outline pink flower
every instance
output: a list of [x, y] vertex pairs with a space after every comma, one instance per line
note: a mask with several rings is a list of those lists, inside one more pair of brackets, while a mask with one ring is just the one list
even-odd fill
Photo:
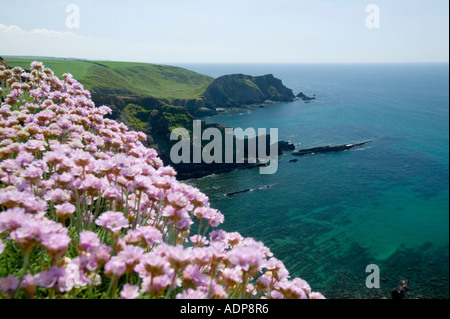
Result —
[[162, 234], [159, 230], [152, 226], [145, 226], [143, 227], [137, 228], [147, 245], [151, 245], [162, 242]]
[[46, 248], [50, 255], [59, 256], [63, 256], [66, 252], [68, 248], [69, 243], [71, 242], [71, 238], [68, 236], [64, 234], [51, 234], [44, 239], [42, 243]]
[[44, 197], [44, 198], [46, 201], [50, 201], [57, 204], [61, 204], [70, 200], [70, 194], [66, 191], [59, 189], [54, 189], [56, 190], [52, 190], [48, 191]]
[[189, 238], [192, 243], [197, 246], [200, 247], [206, 246], [210, 242], [206, 239], [207, 238], [200, 235], [194, 235]]
[[112, 232], [116, 232], [121, 230], [121, 229], [129, 227], [129, 223], [127, 219], [125, 217], [122, 212], [117, 212], [109, 211], [100, 215], [95, 222], [98, 226], [104, 227]]
[[260, 269], [263, 264], [263, 260], [264, 260], [263, 256], [261, 252], [258, 248], [254, 247], [240, 247], [240, 246], [233, 249], [230, 253], [229, 260], [231, 264], [241, 267], [245, 271], [252, 275], [256, 274]]
[[186, 299], [195, 300], [206, 299], [206, 293], [202, 291], [192, 289], [188, 289], [179, 294], [176, 295], [176, 299]]
[[188, 205], [188, 201], [184, 195], [183, 193], [172, 193], [167, 196], [167, 198], [168, 202], [173, 206], [179, 209], [181, 209], [187, 206]]
[[90, 164], [93, 160], [92, 156], [88, 153], [86, 152], [80, 151], [76, 153], [75, 154], [73, 158], [75, 165], [82, 167], [84, 167]]
[[310, 295], [311, 293], [311, 288], [309, 284], [304, 280], [300, 278], [296, 278], [292, 281], [294, 285], [302, 289], [305, 293], [305, 294]]
[[121, 258], [122, 257], [114, 256], [106, 263], [104, 268], [105, 270], [105, 274], [109, 277], [113, 277], [113, 276], [117, 278], [120, 277], [126, 272], [127, 268], [126, 261]]
[[152, 294], [157, 296], [161, 294], [171, 285], [172, 281], [171, 277], [167, 275], [161, 275], [163, 276], [158, 276], [153, 278], [153, 280], [149, 277], [144, 278], [143, 282], [142, 283], [142, 290], [149, 293], [152, 292]]
[[133, 269], [136, 264], [140, 262], [139, 261], [144, 252], [144, 249], [140, 247], [129, 245], [127, 245], [123, 250], [118, 253], [118, 257], [125, 261], [126, 264], [128, 269]]
[[25, 293], [29, 296], [33, 298], [35, 293], [36, 287], [37, 276], [32, 275], [30, 274], [26, 274], [23, 279], [21, 285], [22, 289], [24, 289]]
[[75, 206], [69, 203], [65, 203], [61, 205], [55, 205], [56, 213], [56, 214], [63, 222], [68, 218], [75, 212], [76, 208]]
[[289, 277], [289, 273], [285, 266], [283, 262], [275, 258], [270, 258], [272, 259], [269, 259], [265, 266], [267, 270], [272, 272], [273, 276], [277, 281], [281, 281], [286, 279]]
[[190, 264], [184, 269], [182, 277], [182, 280], [185, 285], [189, 287], [194, 287], [194, 288], [202, 285], [205, 284], [208, 277], [207, 275], [203, 273], [198, 265], [194, 265]]
[[93, 232], [89, 231], [84, 231], [79, 234], [79, 247], [84, 251], [90, 251], [93, 249], [97, 249], [100, 245], [100, 239], [99, 239], [97, 234]]
[[273, 278], [269, 277], [265, 275], [261, 276], [260, 276], [257, 281], [257, 287], [261, 290], [266, 290], [270, 287], [273, 282]]
[[139, 287], [137, 286], [132, 285], [128, 284], [125, 284], [123, 287], [122, 292], [121, 290], [120, 295], [121, 299], [138, 299], [139, 295]]
[[44, 66], [42, 62], [34, 61], [31, 64], [31, 68], [35, 70], [40, 70], [44, 68]]
[[290, 281], [281, 281], [283, 282], [279, 282], [275, 283], [275, 288], [287, 299], [305, 299], [307, 298], [305, 292], [300, 288]]
[[65, 268], [53, 267], [50, 270], [41, 272], [38, 276], [37, 281], [38, 285], [43, 288], [59, 288], [59, 282], [65, 275]]
[[30, 217], [24, 212], [26, 211], [22, 208], [15, 207], [10, 209], [9, 209], [4, 212], [0, 213], [0, 234], [4, 234], [3, 233], [12, 231], [20, 227], [24, 221], [28, 219]]
[[8, 295], [12, 295], [18, 286], [19, 284], [19, 279], [13, 275], [8, 275], [7, 277], [3, 278], [0, 279], [0, 291]]
[[31, 219], [27, 219], [20, 225], [21, 226], [10, 233], [10, 238], [17, 243], [27, 247], [35, 246], [40, 244], [42, 240], [41, 231], [41, 223]]
[[309, 295], [309, 299], [326, 299], [321, 293], [317, 292], [313, 292]]
[[154, 251], [143, 255], [140, 259], [139, 264], [135, 266], [134, 270], [138, 273], [141, 278], [144, 278], [150, 276], [159, 276], [165, 274], [170, 274], [174, 271], [170, 267], [170, 265], [166, 259]]
[[24, 193], [14, 189], [10, 190], [8, 190], [1, 192], [0, 190], [0, 205], [9, 208], [20, 206], [24, 199]]
[[181, 269], [183, 268], [192, 261], [192, 255], [191, 250], [187, 249], [185, 249], [181, 246], [179, 245], [177, 246], [172, 246], [168, 247], [168, 249], [166, 253], [167, 255], [167, 259], [171, 265], [174, 269]]
[[221, 273], [221, 277], [223, 280], [225, 285], [228, 286], [232, 287], [237, 284], [242, 282], [242, 277], [243, 273], [239, 266], [237, 267], [232, 269], [228, 268], [222, 270]]

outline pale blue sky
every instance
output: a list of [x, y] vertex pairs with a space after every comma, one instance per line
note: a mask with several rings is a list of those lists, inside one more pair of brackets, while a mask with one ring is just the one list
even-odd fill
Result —
[[[31, 55], [86, 58], [90, 59], [168, 63], [196, 62], [267, 63], [429, 62], [448, 61], [449, 51], [449, 0], [443, 0], [276, 0], [229, 0], [225, 1], [205, 0], [129, 0], [125, 1], [101, 0], [8, 0], [1, 0], [0, 23], [0, 55]], [[69, 29], [66, 25], [66, 7], [70, 4], [77, 4], [80, 10], [80, 29]], [[366, 6], [376, 4], [380, 9], [380, 29], [370, 29], [366, 27]]]

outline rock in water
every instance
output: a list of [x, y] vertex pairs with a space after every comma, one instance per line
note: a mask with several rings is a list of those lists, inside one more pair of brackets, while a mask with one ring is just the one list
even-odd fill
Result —
[[408, 280], [402, 280], [399, 282], [399, 286], [395, 288], [391, 291], [392, 299], [406, 299], [406, 292], [408, 289]]
[[302, 99], [304, 101], [311, 101], [316, 99], [316, 97], [310, 97], [306, 96], [303, 92], [300, 92], [297, 96], [297, 98]]
[[300, 156], [315, 154], [321, 153], [325, 153], [340, 152], [352, 149], [353, 148], [363, 146], [371, 142], [372, 141], [366, 141], [366, 142], [354, 144], [347, 144], [335, 146], [324, 146], [307, 149], [303, 149], [292, 153], [293, 155]]

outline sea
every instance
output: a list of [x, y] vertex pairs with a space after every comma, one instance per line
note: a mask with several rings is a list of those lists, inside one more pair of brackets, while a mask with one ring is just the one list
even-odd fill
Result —
[[[352, 144], [371, 140], [369, 144], [341, 153], [318, 154], [300, 157], [287, 154], [280, 157], [278, 171], [272, 175], [261, 175], [259, 169], [241, 170], [186, 181], [209, 196], [212, 207], [219, 209], [225, 216], [224, 230], [240, 232], [244, 237], [252, 237], [268, 246], [274, 255], [285, 263], [292, 278], [299, 277], [308, 281], [314, 291], [318, 291], [331, 299], [354, 299], [391, 298], [391, 291], [399, 286], [400, 281], [408, 281], [407, 298], [449, 298], [449, 63], [417, 63], [413, 64], [179, 64], [179, 66], [214, 77], [238, 73], [253, 75], [273, 74], [297, 94], [301, 92], [316, 99], [307, 104], [302, 100], [228, 112], [201, 119], [235, 128], [278, 128], [279, 139], [294, 143], [297, 149], [328, 145]], [[229, 197], [225, 194], [247, 189], [252, 191]]]

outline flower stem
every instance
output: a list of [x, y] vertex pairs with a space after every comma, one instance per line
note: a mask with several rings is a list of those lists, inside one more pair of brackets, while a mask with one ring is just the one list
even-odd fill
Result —
[[13, 297], [14, 299], [17, 298], [23, 279], [28, 270], [29, 261], [31, 253], [31, 248], [26, 247], [24, 258], [22, 269], [22, 273], [18, 284], [14, 292]]

